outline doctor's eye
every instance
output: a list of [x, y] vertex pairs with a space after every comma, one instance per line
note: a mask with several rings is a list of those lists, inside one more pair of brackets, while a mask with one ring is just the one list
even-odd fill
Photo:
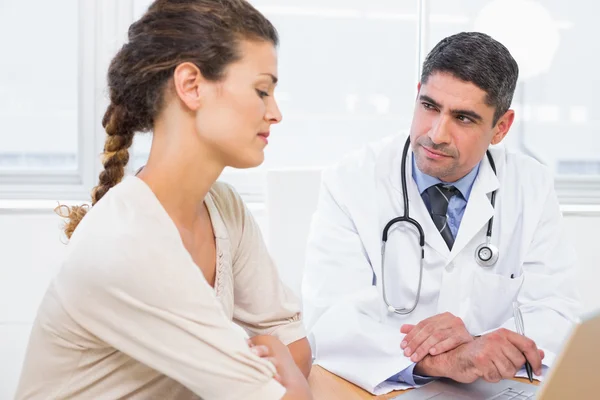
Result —
[[465, 124], [469, 124], [475, 122], [472, 119], [466, 116], [462, 115], [458, 115], [456, 118], [461, 122]]
[[437, 111], [437, 108], [431, 104], [429, 103], [423, 102], [421, 103], [424, 109], [427, 110], [433, 111]]

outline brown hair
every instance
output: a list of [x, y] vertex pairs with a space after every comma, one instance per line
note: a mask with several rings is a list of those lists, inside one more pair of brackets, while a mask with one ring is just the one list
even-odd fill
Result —
[[[245, 0], [156, 0], [149, 8], [142, 18], [131, 25], [128, 32], [128, 41], [113, 58], [108, 71], [108, 83], [110, 103], [101, 122], [107, 133], [103, 156], [104, 170], [100, 173], [99, 184], [92, 190], [92, 206], [98, 202], [110, 189], [122, 180], [129, 157], [129, 151], [135, 132], [144, 132], [152, 130], [155, 118], [163, 106], [164, 94], [177, 66], [185, 62], [192, 62], [199, 68], [205, 79], [217, 81], [223, 78], [225, 67], [240, 59], [239, 44], [241, 40], [268, 41], [278, 46], [278, 36], [275, 28], [266, 18]], [[89, 207], [88, 205], [69, 207], [60, 204], [55, 211], [67, 219], [64, 231], [69, 239]]]

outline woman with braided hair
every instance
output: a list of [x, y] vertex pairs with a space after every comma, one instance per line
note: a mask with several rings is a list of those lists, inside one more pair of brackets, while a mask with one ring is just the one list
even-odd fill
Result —
[[[158, 0], [129, 28], [128, 40], [112, 60], [108, 73], [110, 103], [102, 122], [107, 134], [103, 161], [104, 169], [92, 193], [92, 207], [59, 207], [58, 211], [68, 220], [64, 229], [69, 241], [66, 258], [42, 301], [33, 327], [16, 399], [306, 399], [311, 397], [306, 378], [310, 370], [311, 355], [300, 318], [299, 302], [281, 282], [254, 220], [234, 189], [216, 180], [225, 167], [246, 168], [261, 165], [271, 126], [282, 119], [273, 95], [277, 79], [277, 32], [268, 20], [244, 0]], [[124, 177], [134, 134], [147, 131], [154, 133], [147, 165], [135, 176]]]

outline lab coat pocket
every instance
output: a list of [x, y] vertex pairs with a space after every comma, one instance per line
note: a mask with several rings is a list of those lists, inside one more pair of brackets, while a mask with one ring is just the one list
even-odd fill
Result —
[[474, 334], [479, 334], [501, 326], [512, 317], [512, 302], [516, 300], [524, 279], [524, 275], [514, 278], [510, 278], [482, 268], [478, 268], [474, 271], [471, 292], [471, 296], [470, 311], [467, 320], [467, 326], [470, 332]]

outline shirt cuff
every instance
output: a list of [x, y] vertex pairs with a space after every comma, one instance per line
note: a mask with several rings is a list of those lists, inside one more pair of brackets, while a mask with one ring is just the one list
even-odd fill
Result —
[[418, 386], [423, 385], [430, 382], [436, 379], [431, 377], [426, 377], [414, 374], [414, 369], [417, 363], [413, 363], [403, 370], [397, 374], [388, 379], [388, 380], [392, 381], [403, 382], [409, 385], [414, 386]]

